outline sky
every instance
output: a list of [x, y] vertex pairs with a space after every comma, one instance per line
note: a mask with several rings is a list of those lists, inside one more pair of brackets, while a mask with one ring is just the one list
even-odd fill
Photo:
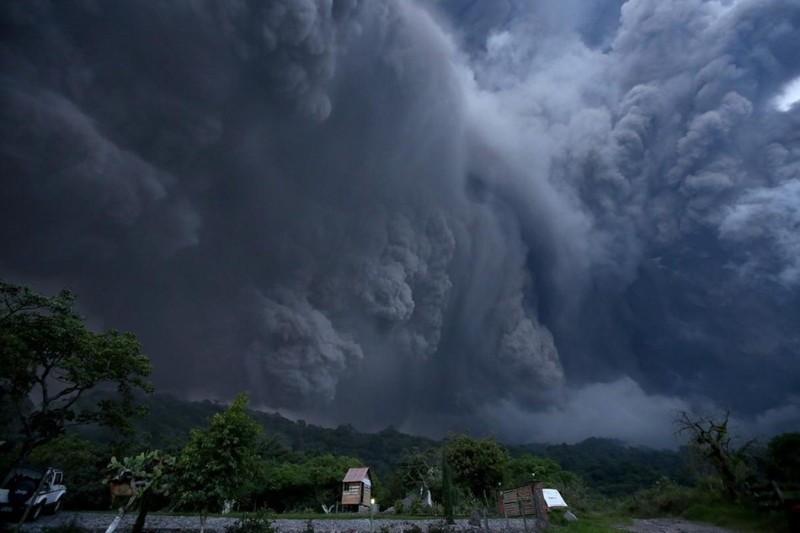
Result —
[[388, 0], [92, 1], [6, 0], [0, 7], [0, 277], [50, 294], [70, 286], [91, 327], [133, 331], [153, 363], [156, 387], [185, 397], [227, 399], [247, 390], [255, 407], [327, 426], [348, 423], [367, 432], [388, 427], [438, 437], [452, 430], [493, 435], [505, 442], [576, 442], [594, 435], [655, 447], [674, 447], [676, 413], [730, 414], [738, 433], [761, 437], [800, 429], [800, 17], [800, 0]]

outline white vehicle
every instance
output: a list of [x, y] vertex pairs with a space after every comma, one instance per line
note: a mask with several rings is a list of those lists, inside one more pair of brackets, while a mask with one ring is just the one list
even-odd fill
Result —
[[32, 521], [39, 517], [42, 512], [53, 514], [61, 508], [66, 489], [63, 483], [63, 472], [52, 468], [14, 467], [5, 478], [0, 489], [0, 516], [19, 518], [29, 507], [28, 519]]

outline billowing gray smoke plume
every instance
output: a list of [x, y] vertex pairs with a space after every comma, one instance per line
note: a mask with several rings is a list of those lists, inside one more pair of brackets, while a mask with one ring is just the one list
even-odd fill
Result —
[[508, 440], [574, 440], [591, 435], [620, 437], [636, 442], [667, 444], [675, 409], [728, 407], [752, 432], [775, 432], [800, 425], [800, 118], [800, 105], [775, 105], [800, 72], [800, 4], [795, 0], [528, 2], [517, 0], [295, 0], [74, 2], [11, 0], [2, 3], [0, 275], [48, 292], [69, 284], [76, 292], [93, 326], [134, 330], [155, 365], [158, 386], [196, 397], [226, 397], [249, 389], [256, 404], [315, 421], [440, 434], [448, 429], [490, 431]]

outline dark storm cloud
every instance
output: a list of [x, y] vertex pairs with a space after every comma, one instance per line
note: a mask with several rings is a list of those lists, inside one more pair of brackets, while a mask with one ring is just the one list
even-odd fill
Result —
[[[525, 250], [514, 227], [510, 236], [491, 209], [473, 210], [464, 194], [465, 157], [463, 105], [454, 47], [424, 10], [407, 3], [285, 2], [130, 4], [110, 8], [99, 5], [9, 5], [4, 22], [13, 29], [5, 47], [4, 156], [15, 204], [30, 206], [4, 227], [24, 227], [25, 247], [4, 255], [4, 267], [11, 275], [62, 279], [87, 298], [86, 308], [111, 323], [138, 330], [165, 386], [224, 396], [245, 387], [265, 406], [323, 411], [352, 400], [337, 394], [343, 380], [366, 381], [398, 394], [410, 390], [397, 381], [410, 380], [425, 388], [441, 370], [442, 357], [462, 367], [460, 379], [442, 396], [442, 410], [463, 409], [509, 390], [559, 388], [563, 378], [552, 338], [524, 300]], [[465, 288], [453, 286], [456, 276], [463, 285], [485, 286], [488, 299], [471, 302], [475, 315], [455, 316], [450, 304]], [[495, 378], [472, 387], [469, 376], [479, 368], [493, 369], [495, 353], [510, 368], [496, 371]], [[481, 329], [481, 344], [473, 348], [461, 341], [461, 331]], [[390, 422], [402, 422], [407, 412], [389, 407]], [[362, 413], [368, 423], [385, 423], [377, 411]], [[454, 390], [477, 396], [460, 407]], [[53, 263], [54, 247], [71, 257]], [[484, 283], [482, 275], [503, 280]], [[446, 329], [448, 348], [440, 346]]]
[[44, 287], [72, 284], [94, 323], [134, 330], [151, 356], [162, 388], [225, 397], [247, 388], [259, 404], [326, 422], [353, 421], [368, 429], [390, 424], [433, 433], [448, 427], [495, 430], [512, 439], [575, 439], [595, 433], [661, 444], [673, 409], [725, 405], [757, 431], [772, 431], [797, 422], [796, 369], [800, 245], [791, 228], [799, 224], [797, 108], [777, 110], [773, 101], [800, 72], [800, 5], [792, 1], [564, 2], [287, 0], [283, 1], [94, 3], [8, 2], [2, 7], [1, 154], [3, 166], [0, 269], [6, 277]]
[[[680, 397], [704, 396], [740, 410], [745, 417], [783, 401], [796, 406], [796, 381], [782, 374], [796, 359], [798, 340], [793, 324], [798, 318], [793, 249], [794, 191], [798, 158], [795, 114], [776, 111], [773, 98], [800, 72], [796, 54], [789, 53], [798, 37], [800, 5], [790, 2], [741, 2], [726, 6], [711, 2], [628, 2], [622, 7], [620, 27], [608, 53], [585, 46], [570, 29], [539, 44], [526, 36], [537, 23], [522, 19], [491, 37], [478, 73], [483, 85], [503, 92], [505, 105], [518, 114], [533, 109], [530, 125], [545, 116], [553, 165], [549, 176], [558, 186], [570, 185], [591, 222], [589, 255], [592, 289], [583, 290], [572, 309], [562, 303], [576, 301], [569, 290], [553, 290], [544, 320], [552, 329], [568, 376], [577, 382], [590, 382], [603, 375], [627, 374], [636, 378], [649, 393], [663, 392]], [[556, 93], [560, 77], [572, 83]], [[554, 52], [546, 45], [558, 42], [560, 50]], [[781, 427], [789, 427], [798, 420], [790, 418]]]

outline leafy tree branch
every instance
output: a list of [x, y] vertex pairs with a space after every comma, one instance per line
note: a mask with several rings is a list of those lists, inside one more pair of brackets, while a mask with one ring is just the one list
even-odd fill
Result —
[[[130, 430], [130, 418], [138, 412], [132, 400], [135, 390], [151, 392], [153, 387], [147, 379], [153, 370], [148, 358], [140, 353], [140, 346], [133, 334], [111, 330], [100, 333], [91, 332], [74, 310], [75, 296], [67, 289], [52, 297], [43, 296], [26, 287], [0, 281], [0, 365], [4, 370], [0, 380], [0, 403], [13, 406], [20, 434], [16, 436], [8, 421], [1, 428], [8, 437], [21, 439], [19, 458], [27, 457], [33, 449], [58, 437], [70, 426], [93, 423], [106, 425], [118, 431]], [[115, 389], [114, 395], [92, 404], [79, 401], [88, 391]]]

